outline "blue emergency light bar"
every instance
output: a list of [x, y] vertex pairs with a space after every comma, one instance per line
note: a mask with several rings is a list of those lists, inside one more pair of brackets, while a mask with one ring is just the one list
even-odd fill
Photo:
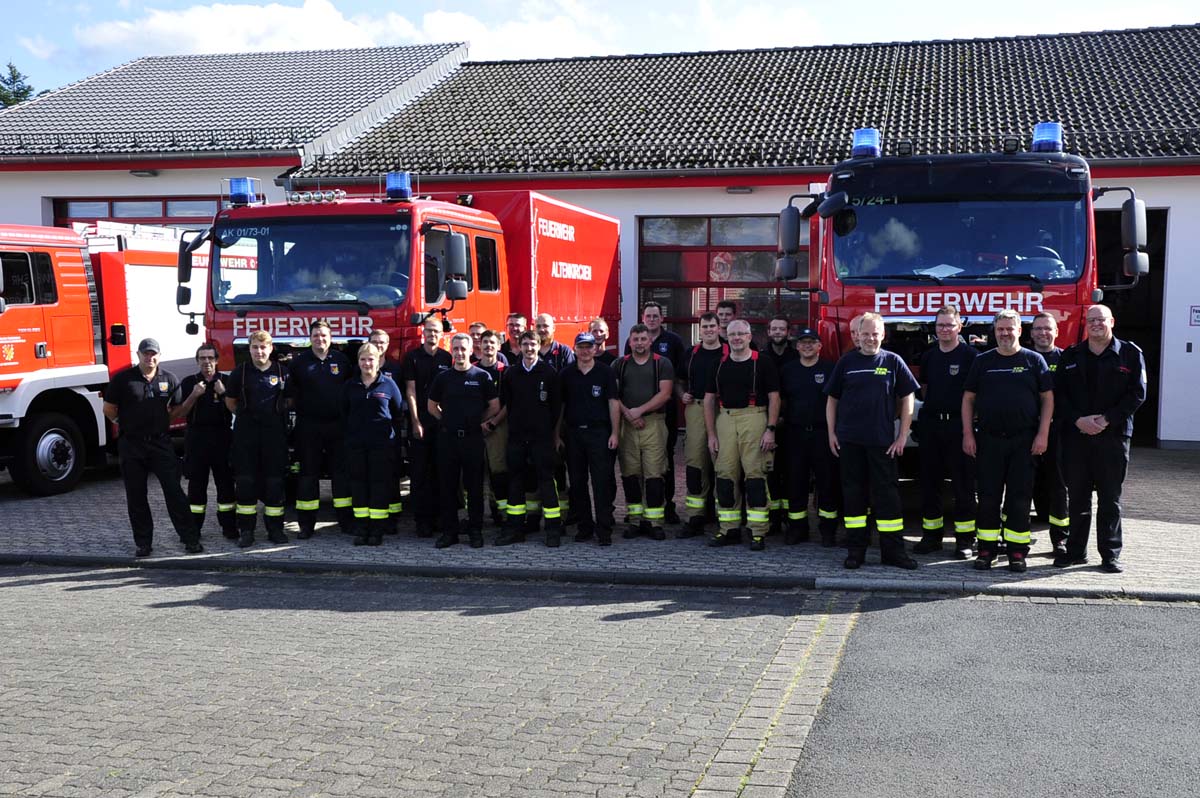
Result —
[[249, 177], [238, 177], [229, 179], [230, 188], [229, 193], [229, 197], [231, 204], [238, 205], [247, 205], [257, 201], [258, 197], [258, 193], [254, 186], [254, 179]]
[[407, 199], [411, 199], [413, 194], [411, 182], [411, 177], [408, 172], [399, 171], [395, 172], [390, 172], [386, 174], [386, 194], [387, 198], [392, 200]]
[[879, 157], [881, 153], [879, 130], [874, 128], [861, 128], [854, 130], [853, 135], [851, 157]]
[[1063, 129], [1061, 124], [1056, 122], [1043, 122], [1035, 125], [1033, 135], [1032, 152], [1063, 152]]

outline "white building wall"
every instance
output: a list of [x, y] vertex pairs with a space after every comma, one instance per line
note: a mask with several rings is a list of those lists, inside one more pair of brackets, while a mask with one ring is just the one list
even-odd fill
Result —
[[283, 190], [274, 184], [275, 178], [286, 169], [282, 165], [267, 168], [185, 169], [163, 170], [157, 177], [141, 178], [133, 176], [127, 170], [0, 172], [0, 224], [53, 225], [53, 200], [61, 198], [114, 197], [162, 197], [196, 195], [220, 195], [223, 178], [246, 176], [261, 179], [263, 189], [270, 200], [283, 200]]

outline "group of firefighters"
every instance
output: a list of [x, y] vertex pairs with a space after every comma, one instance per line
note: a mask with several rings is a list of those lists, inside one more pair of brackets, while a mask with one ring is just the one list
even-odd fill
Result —
[[[1086, 562], [1094, 492], [1097, 497], [1097, 543], [1104, 571], [1121, 572], [1120, 502], [1134, 413], [1146, 396], [1145, 366], [1139, 348], [1113, 336], [1113, 313], [1102, 304], [1087, 308], [1087, 338], [1063, 351], [1055, 347], [1057, 319], [1042, 312], [1031, 323], [1032, 350], [1021, 346], [1021, 316], [1002, 310], [992, 322], [997, 347], [981, 354], [962, 338], [963, 320], [952, 305], [936, 311], [936, 343], [920, 357], [919, 383], [902, 358], [883, 348], [883, 318], [868, 312], [851, 322], [854, 348], [835, 362], [822, 359], [819, 335], [805, 328], [790, 342], [788, 319], [771, 319], [766, 346], [759, 352], [732, 301], [699, 318], [700, 341], [690, 346], [663, 325], [663, 308], [649, 301], [620, 356], [607, 351], [608, 324], [598, 318], [568, 346], [555, 340], [553, 316], [509, 314], [503, 334], [477, 322], [442, 346], [442, 323], [431, 316], [422, 325], [422, 344], [396, 363], [387, 358], [389, 336], [376, 329], [351, 359], [333, 347], [328, 322], [313, 323], [309, 347], [284, 366], [272, 358], [272, 338], [263, 330], [249, 336], [249, 360], [223, 375], [212, 344], [196, 351], [198, 371], [181, 382], [157, 365], [159, 346], [152, 338], [138, 344], [139, 363], [116, 376], [105, 393], [105, 414], [120, 425], [120, 456], [137, 556], [151, 554], [153, 524], [145, 492], [148, 473], [159, 477], [174, 526], [189, 553], [200, 552], [210, 473], [217, 486], [217, 520], [225, 537], [252, 546], [260, 501], [268, 540], [283, 544], [289, 415], [296, 416], [292, 444], [298, 456], [295, 507], [300, 539], [315, 534], [322, 474], [330, 474], [336, 519], [357, 545], [378, 545], [398, 528], [400, 449], [405, 440], [411, 482], [407, 500], [418, 533], [442, 549], [462, 541], [481, 548], [486, 507], [500, 528], [495, 545], [514, 545], [543, 527], [546, 546], [559, 547], [565, 526], [576, 525], [575, 541], [612, 545], [618, 465], [627, 511], [623, 536], [665, 539], [665, 525], [677, 525], [676, 538], [703, 535], [716, 516], [710, 547], [741, 543], [761, 552], [768, 535], [779, 531], [788, 545], [809, 539], [809, 495], [814, 492], [820, 545], [834, 547], [839, 515], [845, 527], [846, 569], [864, 564], [872, 524], [878, 533], [882, 564], [916, 569], [906, 549], [897, 460], [909, 439], [917, 393], [924, 399], [914, 435], [920, 446], [923, 535], [912, 551], [928, 554], [944, 547], [943, 487], [947, 476], [953, 489], [954, 555], [986, 570], [1004, 552], [1010, 571], [1025, 571], [1035, 491], [1043, 501], [1056, 567]], [[687, 520], [676, 512], [674, 455], [680, 426], [676, 408], [683, 407]], [[182, 487], [167, 433], [171, 418], [188, 418]]]

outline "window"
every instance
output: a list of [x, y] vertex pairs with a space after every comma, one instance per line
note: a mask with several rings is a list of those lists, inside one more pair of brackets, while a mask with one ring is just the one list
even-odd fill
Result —
[[48, 253], [37, 252], [32, 254], [32, 264], [33, 280], [37, 304], [46, 305], [58, 303], [57, 288], [51, 259]]
[[55, 221], [56, 226], [70, 227], [72, 223], [93, 223], [100, 220], [120, 221], [127, 223], [175, 227], [196, 228], [201, 220], [212, 220], [218, 208], [218, 197], [195, 197], [128, 197], [61, 199], [54, 201]]
[[3, 281], [0, 294], [8, 305], [30, 305], [35, 304], [35, 293], [30, 258], [27, 253], [0, 253], [0, 271]]
[[480, 236], [475, 239], [478, 268], [478, 276], [479, 290], [492, 292], [500, 290], [498, 263], [497, 245], [495, 239]]
[[430, 229], [425, 236], [425, 251], [423, 269], [424, 301], [430, 305], [438, 303], [441, 299], [443, 294], [441, 282], [439, 278], [439, 264], [445, 263], [447, 234], [444, 230]]
[[[718, 300], [736, 301], [739, 316], [750, 321], [757, 344], [764, 345], [766, 324], [775, 314], [787, 317], [794, 328], [808, 323], [809, 295], [804, 283], [790, 282], [786, 288], [774, 278], [777, 243], [777, 216], [728, 216], [720, 217], [648, 217], [640, 219], [639, 254], [639, 305], [652, 299], [663, 305], [666, 323], [688, 340], [698, 340], [698, 315], [715, 310]], [[799, 256], [803, 262], [808, 256], [803, 251]]]

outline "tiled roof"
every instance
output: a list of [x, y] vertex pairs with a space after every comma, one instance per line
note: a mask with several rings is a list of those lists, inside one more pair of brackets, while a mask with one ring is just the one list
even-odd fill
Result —
[[1067, 131], [1067, 148], [1093, 159], [1200, 156], [1200, 25], [1151, 29], [1005, 38], [464, 64], [448, 79], [349, 146], [307, 164], [297, 176], [366, 176], [401, 167], [428, 175], [790, 169], [827, 166], [848, 155], [850, 130], [863, 125], [882, 128], [886, 149], [900, 139], [913, 139], [919, 153], [998, 149], [1000, 135], [1013, 131], [1027, 137], [1036, 121], [1060, 120]]
[[144, 57], [0, 112], [0, 157], [81, 154], [297, 149], [387, 98], [396, 89], [449, 62], [433, 79], [439, 79], [466, 56], [464, 46], [454, 44], [316, 51]]

